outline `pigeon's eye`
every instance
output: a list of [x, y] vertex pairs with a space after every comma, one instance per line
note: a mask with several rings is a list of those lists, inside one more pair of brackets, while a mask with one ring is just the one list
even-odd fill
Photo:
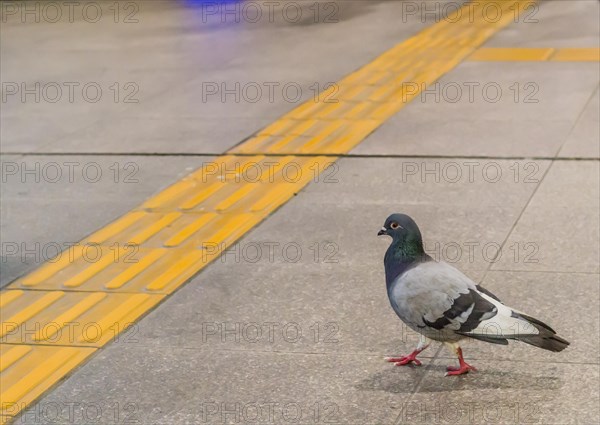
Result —
[[400, 227], [398, 223], [394, 222], [392, 222], [390, 226], [393, 229], [398, 229]]

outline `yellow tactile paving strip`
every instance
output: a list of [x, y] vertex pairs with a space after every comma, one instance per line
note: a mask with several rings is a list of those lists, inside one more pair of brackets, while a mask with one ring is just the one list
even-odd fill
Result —
[[479, 19], [471, 20], [489, 1], [480, 1], [466, 7], [459, 22], [441, 21], [393, 48], [338, 83], [319, 97], [317, 103], [312, 99], [292, 111], [225, 155], [212, 161], [87, 238], [54, 261], [49, 262], [14, 282], [0, 293], [1, 321], [0, 381], [1, 418], [13, 417], [100, 347], [112, 340], [129, 325], [151, 309], [308, 184], [322, 174], [337, 157], [349, 151], [430, 84], [457, 65], [494, 34], [513, 20], [513, 9], [527, 6], [531, 1], [502, 2], [507, 11], [499, 22], [492, 23]]
[[471, 55], [468, 59], [470, 61], [505, 61], [509, 62], [530, 61], [574, 62], [596, 62], [600, 61], [600, 48], [480, 48]]

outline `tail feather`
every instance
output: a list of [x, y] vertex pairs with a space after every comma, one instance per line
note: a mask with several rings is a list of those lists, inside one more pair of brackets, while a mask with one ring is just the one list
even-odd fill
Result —
[[570, 343], [564, 339], [555, 334], [549, 334], [546, 336], [541, 335], [531, 336], [517, 337], [516, 339], [531, 345], [547, 350], [555, 352], [559, 352], [565, 349]]
[[565, 349], [565, 348], [571, 344], [566, 340], [557, 335], [555, 331], [549, 326], [539, 320], [521, 313], [513, 313], [530, 323], [538, 330], [539, 334], [535, 335], [517, 335], [515, 339], [540, 348], [555, 352], [559, 352]]

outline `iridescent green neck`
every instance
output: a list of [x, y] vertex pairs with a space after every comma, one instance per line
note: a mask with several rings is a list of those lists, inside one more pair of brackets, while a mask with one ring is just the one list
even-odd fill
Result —
[[394, 239], [390, 247], [394, 259], [404, 262], [414, 260], [421, 257], [424, 253], [423, 244], [421, 238], [417, 235], [408, 235], [402, 240], [398, 240]]
[[393, 239], [392, 243], [388, 249], [385, 256], [384, 263], [386, 275], [386, 282], [389, 288], [393, 281], [400, 275], [410, 268], [412, 265], [421, 261], [426, 261], [430, 258], [424, 251], [422, 242], [419, 237], [414, 237], [403, 240], [397, 239]]

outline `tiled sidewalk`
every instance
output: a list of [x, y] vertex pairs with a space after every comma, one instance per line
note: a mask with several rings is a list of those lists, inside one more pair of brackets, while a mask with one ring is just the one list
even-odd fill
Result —
[[[600, 235], [598, 101], [599, 66], [598, 62], [466, 62], [442, 77], [336, 163], [330, 174], [323, 174], [176, 293], [17, 418], [15, 423], [121, 423], [132, 419], [144, 424], [217, 423], [335, 423], [352, 424], [433, 423], [597, 423], [599, 416], [599, 239]], [[62, 242], [80, 239], [138, 204], [151, 195], [296, 106], [283, 102], [194, 104], [205, 81], [300, 81], [304, 88], [315, 82], [336, 81], [432, 23], [411, 15], [402, 26], [393, 23], [403, 12], [400, 2], [367, 3], [350, 2], [339, 9], [340, 23], [302, 28], [290, 25], [241, 25], [242, 36], [228, 26], [200, 27], [193, 36], [173, 31], [162, 40], [181, 49], [158, 48], [162, 68], [150, 72], [143, 56], [132, 56], [138, 66], [129, 69], [117, 50], [104, 59], [122, 65], [121, 82], [134, 75], [154, 84], [147, 100], [139, 105], [98, 105], [107, 109], [107, 119], [84, 123], [67, 135], [54, 131], [42, 144], [43, 119], [26, 132], [19, 115], [52, 111], [68, 116], [70, 109], [32, 104], [3, 105], [3, 152], [3, 162], [98, 162], [104, 171], [131, 161], [138, 165], [141, 184], [115, 184], [111, 177], [91, 186], [84, 181], [57, 184], [11, 181], [3, 185], [3, 215], [3, 241]], [[456, 379], [443, 377], [444, 366], [452, 360], [436, 346], [425, 352], [423, 368], [396, 368], [382, 361], [382, 356], [410, 351], [417, 339], [394, 315], [385, 296], [382, 258], [388, 242], [374, 236], [389, 213], [400, 211], [414, 216], [423, 231], [429, 252], [454, 264], [510, 304], [548, 322], [573, 345], [558, 355], [517, 343], [505, 347], [473, 342], [465, 345], [465, 354], [481, 371]], [[598, 2], [559, 2], [541, 2], [533, 23], [515, 22], [491, 39], [485, 47], [595, 47], [590, 40], [598, 37]], [[139, 27], [116, 26], [119, 32], [144, 35], [179, 19], [194, 29], [189, 14], [159, 2], [151, 9], [141, 7]], [[205, 63], [204, 74], [184, 86], [176, 82], [197, 63]], [[33, 267], [13, 259], [9, 269], [6, 283]], [[301, 58], [281, 47], [292, 40], [315, 56]], [[216, 40], [237, 53], [223, 58], [209, 47]], [[40, 26], [29, 34], [29, 43], [40, 42], [40, 35], [57, 29]], [[155, 152], [206, 154], [202, 156], [160, 157], [148, 155]], [[25, 31], [19, 27], [3, 28], [3, 51], [6, 37]], [[205, 61], [187, 55], [192, 48], [211, 57]], [[67, 71], [58, 64], [48, 71], [57, 78]], [[186, 61], [167, 67], [169, 54]], [[73, 44], [94, 38], [95, 27]], [[263, 43], [261, 57], [247, 47]], [[333, 45], [320, 45], [318, 39], [333, 36]], [[88, 151], [120, 156], [79, 156]], [[198, 143], [188, 146], [197, 132], [204, 135]], [[39, 79], [32, 67], [25, 78]], [[454, 102], [457, 87], [463, 97]], [[47, 153], [78, 154], [51, 157]], [[132, 53], [140, 47], [130, 40]]]

